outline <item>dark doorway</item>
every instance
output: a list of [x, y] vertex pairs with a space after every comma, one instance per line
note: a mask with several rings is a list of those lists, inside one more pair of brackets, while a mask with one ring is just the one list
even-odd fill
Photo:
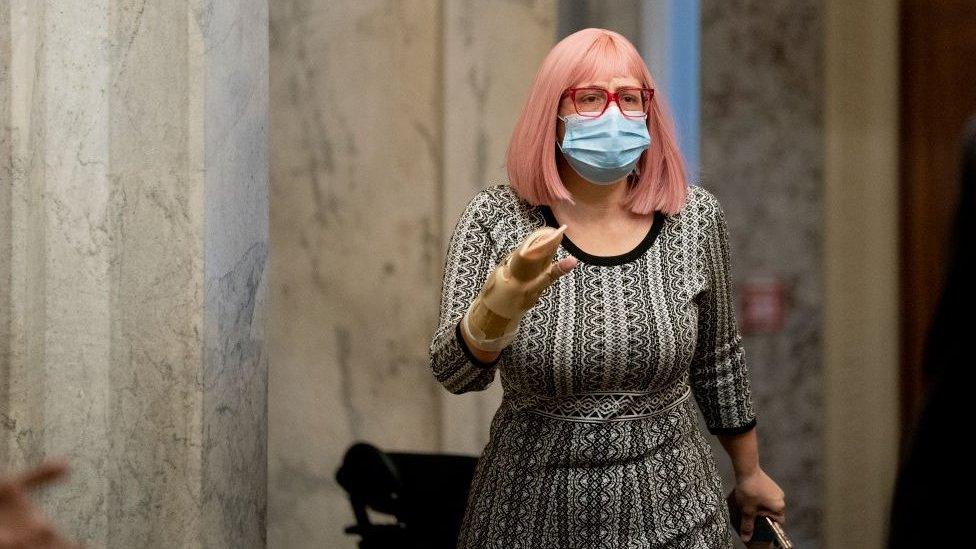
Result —
[[976, 112], [976, 0], [903, 0], [901, 6], [901, 210], [900, 214], [901, 262], [901, 405], [902, 445], [918, 414], [926, 381], [922, 368], [922, 355], [927, 331], [945, 275], [950, 224], [957, 204], [961, 138], [966, 119]]

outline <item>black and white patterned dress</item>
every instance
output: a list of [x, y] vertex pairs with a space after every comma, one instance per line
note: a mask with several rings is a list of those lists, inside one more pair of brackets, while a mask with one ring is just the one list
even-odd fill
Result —
[[484, 188], [467, 204], [454, 229], [446, 257], [439, 325], [430, 344], [430, 366], [436, 379], [453, 394], [483, 390], [498, 376], [505, 396], [490, 425], [490, 437], [476, 468], [459, 541], [458, 549], [549, 549], [726, 548], [734, 546], [722, 484], [709, 444], [700, 428], [695, 403], [701, 408], [708, 430], [715, 434], [745, 432], [756, 424], [743, 348], [731, 301], [729, 246], [724, 213], [714, 194], [699, 186], [689, 186], [686, 206], [674, 216], [657, 212], [651, 230], [634, 250], [615, 256], [590, 256], [564, 237], [555, 259], [575, 255], [581, 263], [553, 284], [521, 321], [516, 339], [493, 363], [482, 363], [465, 347], [457, 324], [495, 266], [531, 232], [542, 225], [558, 226], [550, 208], [526, 203], [506, 184]]

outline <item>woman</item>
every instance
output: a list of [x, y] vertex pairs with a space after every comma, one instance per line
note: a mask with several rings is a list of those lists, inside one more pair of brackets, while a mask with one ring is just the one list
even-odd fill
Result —
[[728, 237], [723, 211], [712, 193], [688, 183], [670, 117], [654, 91], [653, 78], [633, 46], [617, 32], [587, 28], [561, 40], [543, 61], [510, 141], [507, 162], [510, 184], [485, 188], [468, 203], [456, 225], [447, 251], [439, 325], [430, 344], [430, 365], [437, 380], [454, 394], [486, 389], [498, 371], [505, 396], [491, 423], [490, 438], [478, 463], [459, 538], [458, 548], [733, 548], [728, 510], [710, 446], [699, 429], [694, 401], [700, 406], [710, 432], [719, 436], [732, 461], [736, 475], [735, 498], [744, 511], [740, 533], [748, 539], [757, 512], [784, 521], [783, 491], [759, 467], [753, 406], [742, 346], [731, 303]]

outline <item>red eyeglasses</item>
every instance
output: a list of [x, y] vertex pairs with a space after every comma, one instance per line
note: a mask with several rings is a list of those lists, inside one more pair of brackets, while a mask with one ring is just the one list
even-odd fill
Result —
[[561, 98], [570, 97], [578, 114], [585, 117], [599, 117], [605, 112], [611, 102], [616, 102], [620, 111], [624, 116], [632, 118], [641, 118], [649, 112], [650, 104], [655, 89], [635, 87], [623, 87], [614, 92], [598, 87], [581, 87], [579, 88], [569, 88], [562, 94]]

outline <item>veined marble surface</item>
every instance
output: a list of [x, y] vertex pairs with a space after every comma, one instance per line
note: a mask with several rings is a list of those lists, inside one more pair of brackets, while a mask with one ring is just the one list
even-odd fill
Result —
[[133, 0], [52, 1], [10, 0], [0, 12], [4, 92], [2, 158], [11, 160], [2, 186], [0, 249], [10, 250], [9, 262], [0, 263], [1, 292], [0, 321], [5, 327], [1, 402], [5, 469], [20, 469], [48, 455], [67, 455], [72, 469], [69, 481], [44, 491], [38, 500], [67, 535], [95, 547], [251, 547], [264, 545], [266, 494], [266, 401], [267, 357], [264, 346], [267, 229], [267, 4], [258, 0], [198, 0], [152, 3]]
[[503, 160], [511, 129], [539, 63], [554, 43], [555, 1], [379, 1], [316, 3], [288, 0], [271, 3], [272, 171], [271, 223], [273, 300], [271, 341], [269, 495], [269, 545], [276, 547], [355, 547], [355, 538], [341, 531], [354, 521], [348, 499], [333, 478], [344, 451], [354, 442], [363, 439], [389, 450], [481, 452], [500, 392], [451, 396], [434, 380], [427, 363], [428, 344], [436, 324], [446, 239], [463, 206], [478, 190], [504, 177]]
[[824, 10], [821, 2], [784, 0], [702, 0], [701, 84], [702, 88], [702, 184], [714, 192], [723, 204], [729, 222], [734, 280], [738, 283], [753, 275], [777, 274], [793, 286], [793, 302], [782, 333], [745, 337], [744, 346], [757, 401], [761, 464], [786, 492], [789, 530], [799, 547], [814, 548], [821, 546], [823, 447], [822, 345], [824, 292], [822, 275], [823, 247], [823, 33]]

